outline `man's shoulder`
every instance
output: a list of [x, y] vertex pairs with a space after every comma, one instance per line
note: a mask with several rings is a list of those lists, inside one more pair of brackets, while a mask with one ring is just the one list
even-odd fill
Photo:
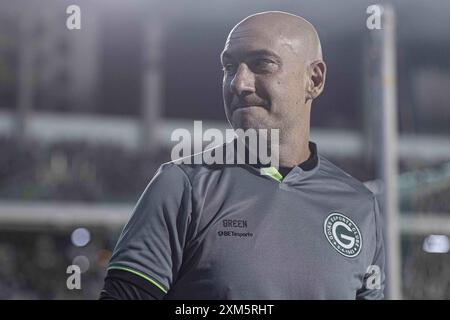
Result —
[[167, 171], [168, 170], [178, 171], [178, 174], [183, 174], [188, 180], [192, 181], [201, 176], [215, 172], [221, 171], [230, 166], [226, 166], [226, 153], [225, 149], [228, 144], [223, 144], [194, 154], [176, 159], [162, 164], [159, 170]]
[[325, 180], [326, 184], [332, 187], [345, 187], [359, 195], [368, 197], [372, 200], [374, 196], [371, 190], [370, 190], [360, 181], [326, 158], [319, 154], [320, 162], [319, 175]]

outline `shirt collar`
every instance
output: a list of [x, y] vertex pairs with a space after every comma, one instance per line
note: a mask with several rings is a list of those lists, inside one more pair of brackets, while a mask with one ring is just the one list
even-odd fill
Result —
[[302, 170], [307, 171], [311, 170], [317, 166], [318, 162], [317, 150], [317, 146], [314, 142], [310, 141], [309, 144], [310, 155], [308, 159], [298, 165]]

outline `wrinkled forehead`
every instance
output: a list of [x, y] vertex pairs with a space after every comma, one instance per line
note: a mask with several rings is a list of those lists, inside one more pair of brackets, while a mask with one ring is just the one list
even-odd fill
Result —
[[258, 51], [265, 51], [272, 52], [281, 57], [287, 57], [294, 54], [299, 54], [301, 50], [301, 38], [293, 36], [281, 28], [275, 28], [268, 25], [254, 24], [242, 24], [234, 28], [230, 33], [226, 41], [223, 53], [224, 56], [238, 57], [247, 53]]

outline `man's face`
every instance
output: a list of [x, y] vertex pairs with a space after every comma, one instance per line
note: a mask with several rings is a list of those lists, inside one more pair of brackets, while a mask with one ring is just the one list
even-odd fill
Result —
[[236, 129], [240, 128], [245, 130], [250, 128], [259, 129], [281, 129], [280, 135], [304, 121], [304, 117], [309, 116], [305, 111], [305, 65], [296, 49], [299, 45], [296, 41], [283, 36], [282, 33], [272, 30], [266, 26], [261, 29], [251, 24], [241, 25], [233, 31], [228, 39], [221, 57], [224, 72], [223, 83], [223, 94], [226, 116], [231, 125]]

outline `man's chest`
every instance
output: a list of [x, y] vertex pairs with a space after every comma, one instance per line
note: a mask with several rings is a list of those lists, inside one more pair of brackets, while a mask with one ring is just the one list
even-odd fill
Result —
[[204, 206], [201, 218], [197, 223], [197, 232], [189, 248], [182, 274], [179, 282], [193, 286], [197, 285], [200, 292], [206, 292], [219, 298], [268, 299], [353, 298], [360, 287], [365, 270], [370, 263], [370, 249], [366, 244], [366, 236], [369, 243], [372, 237], [369, 226], [370, 222], [357, 218], [364, 215], [354, 210], [364, 210], [364, 208], [353, 208], [334, 200], [322, 201], [306, 196], [287, 194], [281, 191], [257, 196], [250, 194], [235, 198], [231, 193], [222, 203], [214, 199]]

